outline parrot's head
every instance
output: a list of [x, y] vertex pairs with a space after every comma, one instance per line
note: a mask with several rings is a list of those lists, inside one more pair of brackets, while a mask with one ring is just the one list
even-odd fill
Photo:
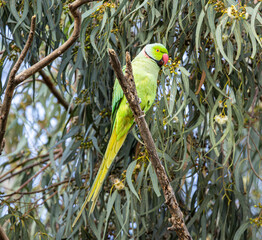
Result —
[[155, 61], [158, 65], [160, 67], [161, 67], [168, 62], [169, 57], [168, 56], [168, 52], [164, 45], [163, 45], [159, 43], [155, 43], [153, 44], [149, 44], [145, 46], [143, 50], [146, 57], [148, 57]]

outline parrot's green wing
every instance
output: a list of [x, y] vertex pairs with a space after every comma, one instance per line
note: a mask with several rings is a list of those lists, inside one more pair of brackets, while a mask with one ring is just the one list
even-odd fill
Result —
[[[111, 117], [112, 129], [114, 124], [117, 111], [117, 110], [122, 99], [124, 95], [123, 91], [121, 87], [117, 78], [116, 77], [113, 90], [112, 105], [112, 112]], [[125, 71], [126, 65], [125, 67], [124, 65], [123, 70], [123, 74]]]

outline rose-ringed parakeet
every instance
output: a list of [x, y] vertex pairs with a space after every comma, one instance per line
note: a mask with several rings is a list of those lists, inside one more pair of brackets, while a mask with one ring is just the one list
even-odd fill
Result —
[[[134, 123], [134, 117], [124, 94], [117, 79], [114, 84], [112, 106], [112, 133], [101, 165], [94, 182], [84, 203], [73, 225], [74, 225], [79, 218], [86, 205], [90, 201], [92, 201], [90, 212], [91, 214], [93, 211], [103, 184], [112, 163], [125, 140], [129, 131]], [[140, 53], [136, 56], [132, 62], [132, 68], [138, 96], [141, 100], [140, 104], [141, 108], [146, 113], [152, 105], [156, 96], [157, 80], [160, 69], [168, 60], [168, 51], [162, 44], [156, 43], [146, 45]]]

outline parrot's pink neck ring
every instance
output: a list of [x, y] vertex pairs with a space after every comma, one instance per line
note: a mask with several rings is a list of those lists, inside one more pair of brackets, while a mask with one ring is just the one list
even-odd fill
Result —
[[[145, 57], [149, 58], [155, 61], [160, 68], [165, 64], [166, 64], [164, 59], [163, 58], [159, 60], [157, 60], [148, 55], [145, 49], [145, 47], [143, 48], [143, 52], [145, 56]], [[168, 54], [163, 54], [163, 56], [166, 55]], [[168, 60], [168, 55], [167, 58]]]

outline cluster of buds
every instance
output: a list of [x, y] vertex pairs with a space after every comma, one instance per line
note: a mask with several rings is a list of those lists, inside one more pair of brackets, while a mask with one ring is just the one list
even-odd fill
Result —
[[246, 11], [246, 5], [243, 6], [239, 5], [238, 8], [234, 5], [232, 5], [229, 7], [227, 9], [223, 1], [210, 0], [209, 3], [214, 5], [214, 10], [223, 14], [228, 14], [228, 16], [232, 19], [240, 20], [241, 19], [246, 19], [248, 18], [248, 14]]
[[176, 57], [173, 61], [172, 58], [169, 58], [168, 63], [167, 62], [166, 67], [168, 67], [170, 71], [171, 74], [177, 74], [176, 70], [179, 66], [181, 61]]
[[116, 8], [116, 4], [109, 1], [104, 2], [99, 8], [96, 9], [96, 10], [91, 16], [99, 21], [101, 21], [103, 18], [103, 14], [106, 10], [106, 8]]
[[80, 148], [83, 149], [88, 149], [92, 147], [93, 145], [93, 144], [92, 140], [88, 141], [82, 141], [80, 144]]
[[108, 111], [108, 110], [104, 108], [99, 114], [102, 118], [104, 118], [108, 116], [110, 116], [110, 111]]
[[246, 5], [242, 6], [240, 6], [238, 10], [236, 7], [237, 6], [232, 5], [232, 6], [227, 8], [226, 12], [231, 19], [236, 19], [238, 20], [243, 19], [247, 19], [249, 15], [248, 14], [246, 11]]
[[[258, 227], [262, 227], [262, 217], [260, 213], [259, 216], [255, 218], [250, 218], [250, 223], [256, 225]], [[254, 205], [255, 208], [260, 208], [261, 211], [262, 209], [262, 205], [260, 202], [258, 205]]]
[[218, 12], [225, 13], [226, 8], [224, 3], [223, 1], [211, 0], [209, 2], [209, 4], [213, 4], [214, 6], [215, 11]]
[[142, 163], [145, 163], [147, 165], [150, 160], [149, 159], [148, 153], [146, 149], [143, 149], [145, 150], [140, 152], [138, 157], [137, 160], [138, 161], [134, 169], [134, 171], [136, 170], [140, 170], [142, 166]]
[[68, 12], [69, 14], [69, 4], [73, 3], [75, 1], [73, 0], [68, 0], [64, 2], [63, 5], [63, 12], [67, 14]]
[[81, 97], [76, 97], [74, 100], [74, 101], [76, 105], [84, 103], [89, 104], [90, 104], [90, 97], [88, 95], [88, 90], [86, 89], [82, 90], [80, 93]]
[[114, 28], [111, 30], [111, 33], [116, 33], [120, 30], [117, 28], [118, 27]]
[[84, 139], [83, 133], [79, 133], [74, 136], [74, 137], [76, 141], [81, 141], [80, 145], [80, 149], [88, 149], [93, 146], [93, 144], [92, 140], [87, 141], [85, 140]]
[[9, 49], [11, 50], [11, 54], [10, 54], [7, 56], [5, 56], [5, 58], [2, 58], [2, 61], [6, 60], [4, 59], [7, 57], [7, 59], [11, 61], [11, 60], [15, 61], [17, 59], [18, 55], [21, 51], [21, 49], [16, 45], [15, 45], [13, 41], [9, 44]]

